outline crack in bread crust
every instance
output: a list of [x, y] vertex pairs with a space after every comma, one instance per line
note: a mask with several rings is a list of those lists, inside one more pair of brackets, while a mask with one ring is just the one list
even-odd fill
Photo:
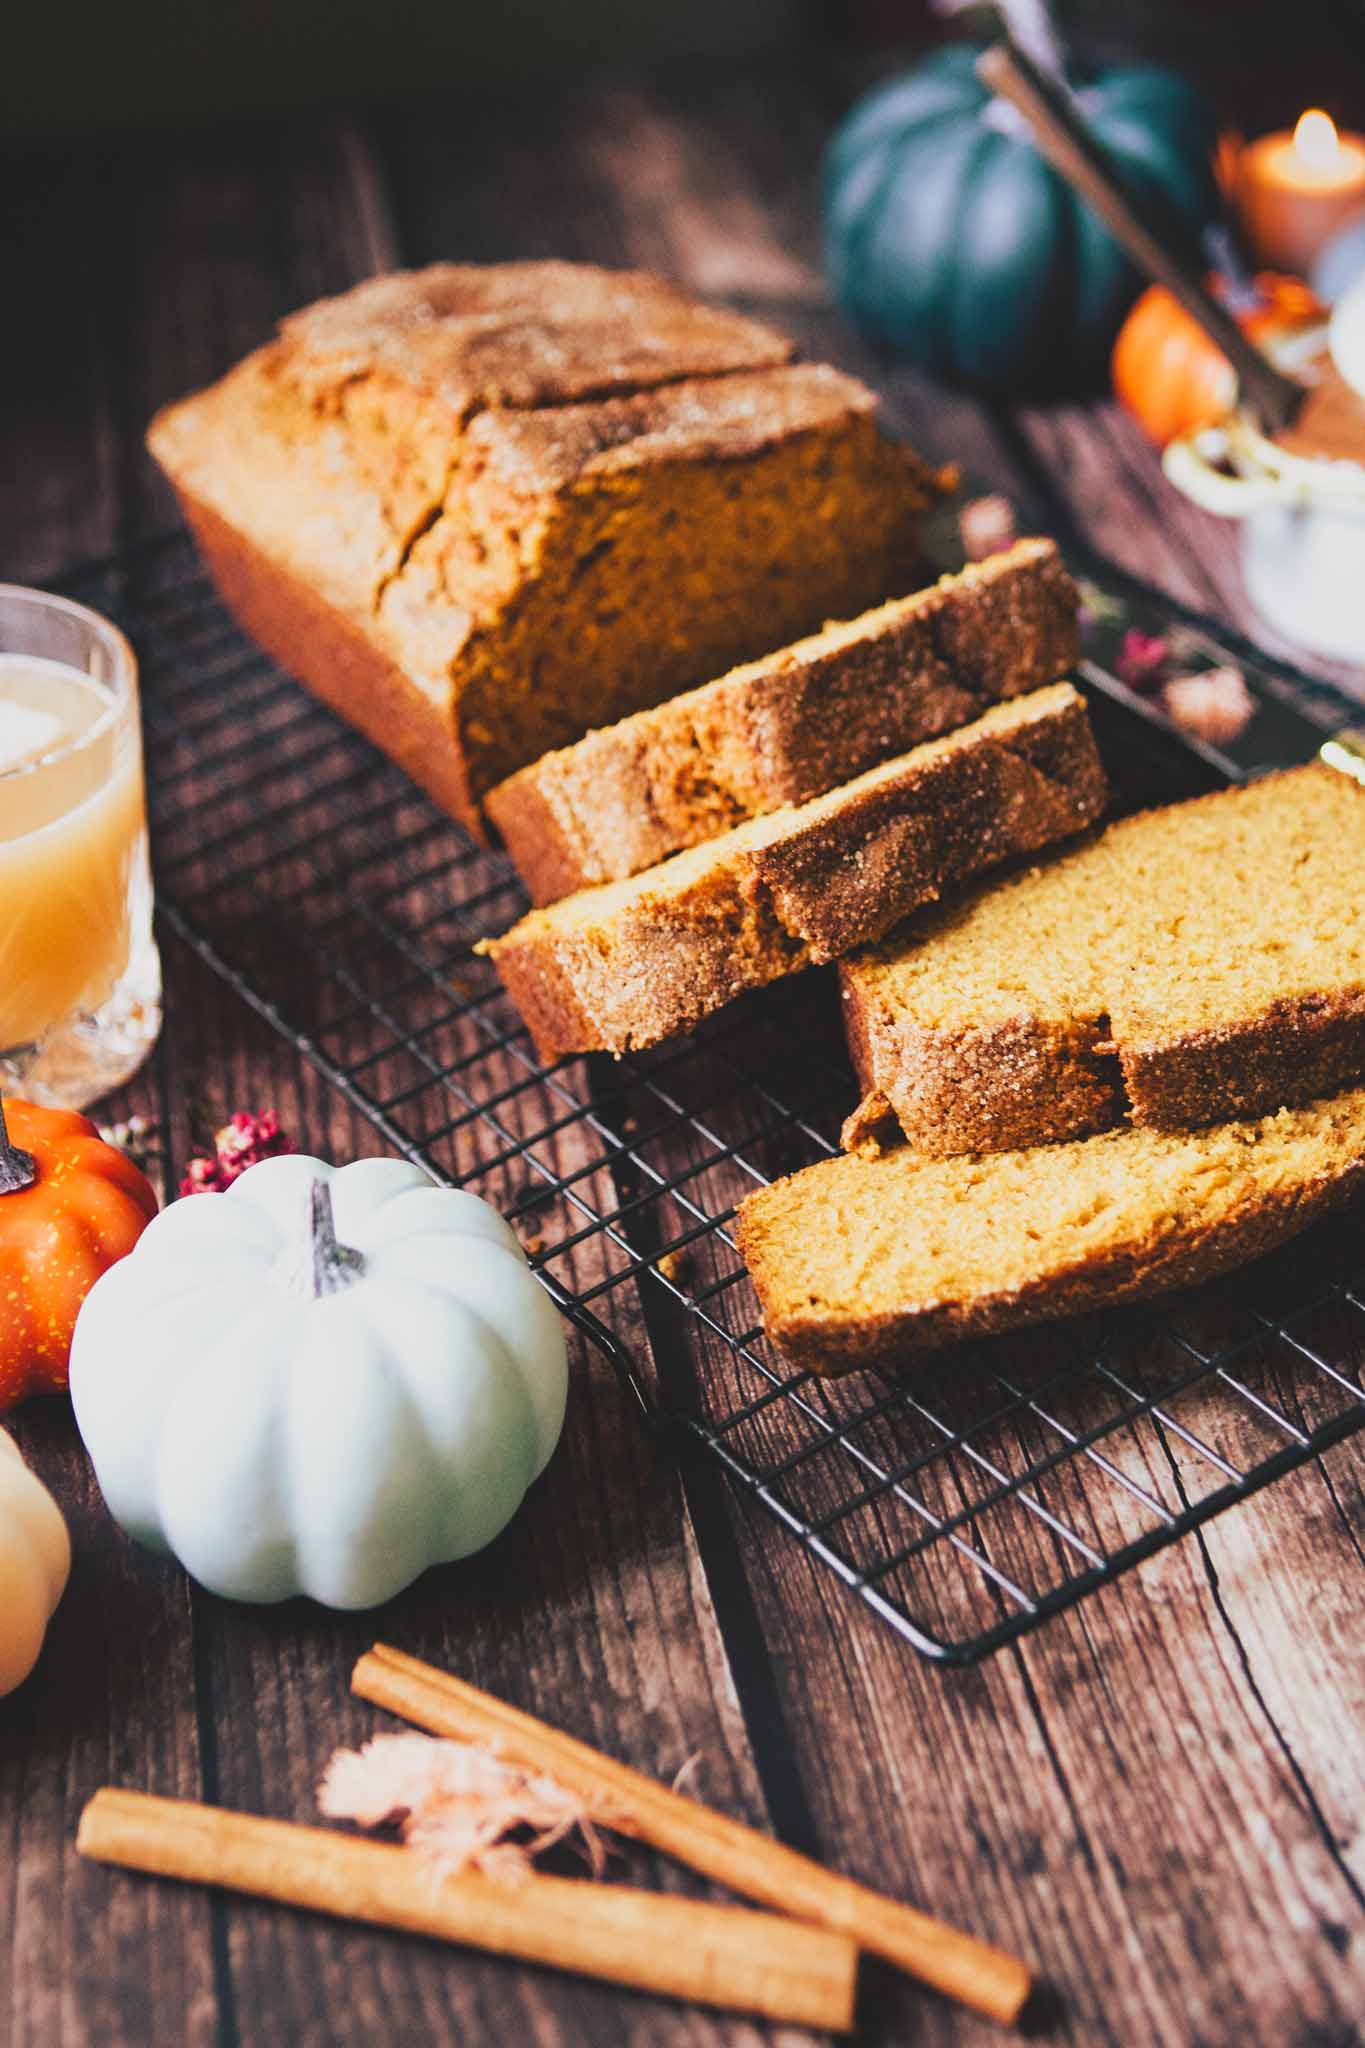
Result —
[[280, 661], [413, 773], [479, 837], [484, 790], [542, 752], [817, 626], [832, 612], [860, 609], [905, 586], [915, 557], [920, 511], [942, 491], [942, 479], [878, 428], [874, 395], [828, 365], [792, 363], [790, 342], [759, 324], [700, 303], [648, 276], [551, 263], [485, 267], [447, 266], [376, 280], [289, 318], [279, 336], [209, 389], [164, 410], [150, 426], [148, 444], [173, 484], [231, 608]]

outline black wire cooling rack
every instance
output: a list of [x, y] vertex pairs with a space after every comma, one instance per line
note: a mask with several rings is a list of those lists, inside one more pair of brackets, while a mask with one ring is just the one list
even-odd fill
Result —
[[[895, 1381], [866, 1374], [831, 1383], [790, 1369], [765, 1339], [728, 1224], [750, 1187], [831, 1151], [853, 1094], [828, 973], [811, 973], [736, 1005], [689, 1040], [640, 1057], [541, 1063], [475, 941], [512, 923], [525, 901], [506, 861], [475, 848], [400, 772], [299, 689], [241, 636], [217, 601], [186, 538], [177, 535], [72, 575], [63, 587], [119, 619], [140, 653], [160, 916], [337, 1088], [389, 1144], [445, 1182], [472, 1185], [511, 1216], [555, 1300], [611, 1362], [646, 1419], [715, 1459], [807, 1549], [924, 1656], [969, 1663], [1025, 1632], [1363, 1426], [1365, 1264], [1358, 1219], [1340, 1219], [1230, 1281], [1149, 1308], [1110, 1313], [956, 1350]], [[1291, 701], [1327, 728], [1348, 718], [1347, 701], [1265, 664], [1254, 672], [1262, 707], [1240, 758], [1180, 740], [1103, 666], [1126, 622], [1170, 623], [1130, 589], [1122, 605], [1091, 591], [1092, 660], [1083, 670], [1108, 763], [1127, 804], [1186, 794], [1269, 759], [1305, 758], [1315, 737]], [[654, 1362], [632, 1357], [602, 1318], [609, 1296], [638, 1287]], [[1183, 624], [1194, 662], [1217, 663], [1228, 644]]]

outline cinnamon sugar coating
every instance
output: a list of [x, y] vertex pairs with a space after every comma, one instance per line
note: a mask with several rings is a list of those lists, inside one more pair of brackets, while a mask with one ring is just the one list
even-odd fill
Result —
[[1034, 538], [953, 576], [730, 671], [712, 682], [601, 730], [530, 765], [489, 793], [487, 810], [538, 905], [601, 882], [624, 878], [752, 817], [820, 794], [896, 753], [975, 718], [993, 701], [1008, 699], [1053, 680], [1074, 663], [1077, 654], [1076, 591], [1051, 541]]
[[963, 876], [1082, 828], [1101, 810], [1105, 787], [1082, 698], [1069, 684], [1059, 684], [994, 708], [972, 725], [913, 750], [820, 797], [744, 823], [633, 878], [608, 883], [530, 913], [501, 938], [484, 943], [543, 1056], [645, 1047], [686, 1029], [736, 996], [860, 945]]

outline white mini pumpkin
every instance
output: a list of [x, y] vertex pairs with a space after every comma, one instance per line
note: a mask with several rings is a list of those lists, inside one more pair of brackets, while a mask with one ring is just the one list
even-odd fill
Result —
[[66, 1523], [47, 1489], [25, 1464], [14, 1440], [0, 1428], [0, 1697], [14, 1690], [27, 1678], [39, 1657], [48, 1624], [67, 1584], [72, 1556]]
[[298, 1155], [254, 1165], [225, 1192], [173, 1202], [92, 1290], [79, 1315], [70, 1364], [76, 1419], [113, 1516], [141, 1542], [171, 1552], [205, 1587], [232, 1598], [269, 1603], [302, 1592], [333, 1608], [367, 1608], [397, 1593], [428, 1566], [472, 1554], [499, 1534], [552, 1454], [562, 1426], [568, 1377], [561, 1322], [505, 1220], [472, 1193], [439, 1189], [407, 1161], [362, 1161], [338, 1168]]

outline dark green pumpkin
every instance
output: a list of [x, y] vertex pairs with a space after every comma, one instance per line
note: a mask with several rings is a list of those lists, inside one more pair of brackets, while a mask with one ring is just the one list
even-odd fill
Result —
[[[877, 88], [853, 110], [832, 144], [825, 167], [824, 197], [829, 268], [840, 302], [863, 330], [939, 377], [991, 392], [1054, 388], [1089, 377], [1100, 367], [1141, 281], [1104, 227], [1044, 160], [1011, 111], [995, 101], [975, 75], [976, 49], [957, 45], [942, 48], [908, 74]], [[1218, 210], [1212, 161], [1217, 129], [1211, 111], [1189, 82], [1159, 67], [1128, 66], [1106, 70], [1081, 86], [1077, 98], [1095, 133], [1128, 180], [1188, 233], [1191, 248]]]

